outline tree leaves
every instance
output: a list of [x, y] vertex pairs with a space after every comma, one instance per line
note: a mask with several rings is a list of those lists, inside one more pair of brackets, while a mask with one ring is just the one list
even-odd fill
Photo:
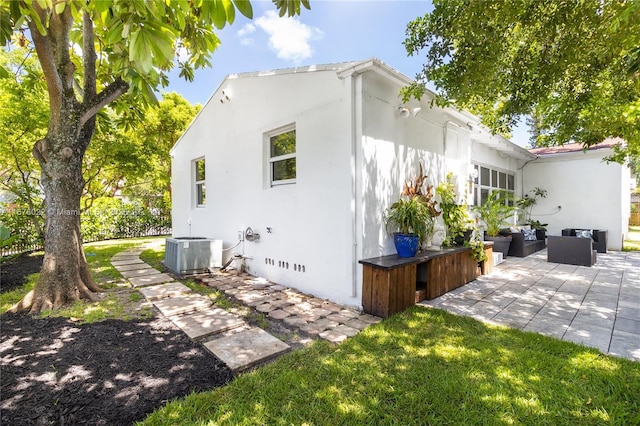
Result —
[[301, 5], [305, 7], [307, 10], [311, 10], [309, 0], [272, 0], [276, 7], [279, 11], [279, 16], [283, 17], [286, 15], [290, 17], [295, 15], [299, 15], [301, 11]]
[[250, 1], [246, 0], [233, 0], [233, 3], [240, 13], [249, 19], [253, 19], [253, 10]]
[[173, 58], [174, 54], [173, 41], [175, 37], [175, 33], [172, 28], [156, 23], [151, 22], [147, 24], [141, 25], [131, 32], [129, 51], [129, 60], [137, 65], [137, 68], [145, 74], [150, 73], [154, 65], [163, 68], [167, 67], [167, 63]]
[[408, 24], [405, 46], [409, 55], [425, 53], [425, 63], [417, 83], [403, 90], [403, 98], [423, 96], [425, 81], [433, 81], [443, 99], [455, 99], [457, 104], [482, 116], [484, 122], [496, 132], [507, 134], [523, 115], [534, 114], [538, 126], [537, 141], [538, 145], [557, 144], [575, 141], [589, 145], [610, 137], [622, 137], [630, 144], [640, 145], [638, 124], [630, 125], [626, 120], [640, 96], [639, 76], [633, 73], [639, 63], [637, 47], [640, 43], [640, 3], [609, 0], [574, 0], [565, 2], [532, 0], [470, 2], [462, 0], [434, 0], [434, 11]]

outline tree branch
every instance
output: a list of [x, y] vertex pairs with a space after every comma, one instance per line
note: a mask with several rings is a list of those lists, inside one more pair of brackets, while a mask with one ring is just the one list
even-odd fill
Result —
[[[52, 44], [54, 58], [58, 72], [65, 92], [73, 90], [73, 78], [75, 70], [75, 66], [71, 60], [70, 51], [70, 33], [73, 23], [73, 18], [70, 7], [66, 7], [62, 13], [52, 13], [50, 17], [49, 31]], [[75, 100], [75, 97], [66, 95], [65, 98]]]
[[96, 115], [100, 110], [102, 108], [120, 96], [128, 90], [129, 84], [119, 78], [112, 82], [98, 94], [89, 99], [87, 103], [83, 103], [83, 107], [79, 116], [79, 123], [81, 127], [92, 117]]
[[25, 174], [21, 166], [19, 161], [18, 156], [16, 153], [15, 146], [11, 146], [12, 155], [14, 162], [15, 165], [22, 178], [23, 182], [26, 183], [24, 178]]
[[[36, 50], [38, 59], [42, 68], [46, 83], [50, 104], [50, 112], [51, 116], [50, 123], [59, 121], [62, 99], [63, 87], [62, 82], [56, 67], [49, 35], [41, 35], [36, 24], [30, 19], [29, 24], [30, 31]], [[40, 18], [44, 23], [44, 14], [37, 4], [33, 3], [39, 12]]]
[[96, 62], [97, 58], [95, 50], [95, 44], [93, 23], [89, 12], [85, 10], [83, 13], [83, 26], [82, 30], [83, 36], [83, 73], [84, 79], [83, 86], [83, 100], [90, 100], [96, 95]]

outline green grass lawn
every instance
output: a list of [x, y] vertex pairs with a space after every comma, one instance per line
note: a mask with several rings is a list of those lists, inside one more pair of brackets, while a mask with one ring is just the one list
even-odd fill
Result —
[[[517, 424], [640, 424], [640, 363], [604, 355], [596, 350], [532, 333], [487, 325], [472, 319], [453, 315], [440, 310], [415, 307], [366, 329], [338, 346], [319, 340], [307, 348], [290, 353], [270, 364], [239, 376], [227, 386], [173, 401], [153, 413], [139, 425], [216, 424], [251, 425], [259, 424], [334, 425]], [[89, 322], [109, 318], [130, 318], [131, 312], [126, 306], [140, 301], [141, 297], [137, 291], [120, 287], [123, 280], [110, 263], [110, 258], [120, 251], [147, 243], [149, 238], [87, 244], [85, 249], [95, 280], [110, 288], [103, 301], [92, 304], [81, 302], [54, 314]], [[0, 295], [0, 313], [21, 298], [38, 279], [35, 273], [22, 289]], [[159, 264], [163, 251], [159, 246], [143, 251], [141, 258], [152, 265]], [[215, 299], [217, 292], [188, 281], [186, 285]]]
[[[72, 318], [83, 324], [111, 318], [126, 320], [133, 318], [143, 318], [152, 316], [152, 310], [147, 307], [139, 309], [139, 305], [142, 298], [139, 292], [130, 288], [127, 282], [111, 264], [110, 260], [112, 256], [122, 251], [149, 243], [156, 243], [165, 237], [152, 237], [121, 240], [112, 240], [85, 244], [84, 249], [86, 258], [94, 280], [106, 291], [102, 300], [95, 303], [79, 301], [63, 309], [43, 312], [41, 316], [54, 316]], [[38, 278], [39, 273], [29, 275], [27, 282], [22, 287], [0, 294], [0, 314], [5, 312], [33, 288]]]
[[627, 238], [624, 242], [624, 251], [640, 251], [640, 226], [629, 226], [629, 233]]
[[140, 255], [140, 259], [152, 267], [158, 270], [163, 270], [163, 265], [165, 253], [165, 245], [163, 242], [162, 244], [158, 244], [144, 250]]
[[640, 424], [640, 363], [604, 355], [596, 350], [532, 333], [487, 325], [469, 318], [455, 316], [440, 310], [414, 307], [367, 329], [338, 346], [320, 340], [307, 348], [286, 355], [269, 365], [239, 376], [227, 386], [174, 401], [153, 413], [138, 425], [258, 425], [322, 425], [531, 424]]

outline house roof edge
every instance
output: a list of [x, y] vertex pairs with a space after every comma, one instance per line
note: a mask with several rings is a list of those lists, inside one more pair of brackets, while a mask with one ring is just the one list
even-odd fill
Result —
[[611, 152], [613, 151], [616, 145], [624, 145], [624, 140], [620, 138], [607, 138], [601, 142], [585, 148], [583, 144], [577, 143], [573, 143], [556, 146], [536, 148], [531, 149], [528, 151], [542, 158], [548, 158], [560, 156], [567, 156], [582, 153]]
[[199, 117], [207, 107], [212, 101], [212, 100], [218, 92], [224, 85], [229, 79], [230, 74], [227, 74], [222, 80], [215, 90], [211, 94], [207, 101], [204, 104], [200, 110], [196, 115], [191, 121], [182, 134], [169, 151], [170, 157], [173, 157], [175, 150], [189, 131], [192, 125]]

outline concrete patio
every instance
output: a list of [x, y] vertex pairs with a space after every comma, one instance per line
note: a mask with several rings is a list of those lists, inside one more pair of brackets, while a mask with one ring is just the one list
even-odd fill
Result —
[[468, 284], [431, 301], [422, 301], [421, 305], [440, 308], [456, 314], [468, 316], [487, 322], [539, 333], [596, 348], [608, 354], [640, 361], [640, 252], [613, 252], [598, 254], [597, 263], [592, 267], [575, 266], [547, 262], [547, 254], [544, 250], [524, 258], [509, 257], [501, 264], [495, 267], [493, 273], [483, 276]]

